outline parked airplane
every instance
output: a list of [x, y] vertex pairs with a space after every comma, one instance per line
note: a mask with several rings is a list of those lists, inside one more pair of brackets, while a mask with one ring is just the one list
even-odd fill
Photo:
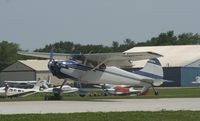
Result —
[[191, 82], [194, 84], [200, 84], [200, 76], [196, 76], [195, 81]]
[[[68, 85], [63, 85], [61, 89], [62, 93], [66, 94], [73, 93], [79, 91], [79, 89], [75, 87], [72, 87]], [[56, 87], [48, 87], [44, 89], [40, 90], [40, 92], [50, 92], [54, 94], [55, 95], [59, 94], [60, 88], [60, 86]]]
[[[53, 49], [52, 49], [50, 54], [49, 53], [45, 53], [31, 52], [33, 53], [25, 52], [18, 52], [19, 54], [46, 58], [50, 58], [48, 65], [48, 67], [52, 74], [57, 77], [63, 79], [71, 79], [80, 83], [93, 83], [98, 84], [107, 83], [117, 85], [143, 86], [141, 93], [145, 92], [145, 91], [151, 87], [152, 87], [155, 93], [155, 95], [158, 95], [158, 93], [154, 88], [154, 86], [159, 86], [164, 82], [167, 80], [163, 80], [163, 71], [160, 63], [158, 59], [155, 59], [162, 56], [158, 54], [150, 52], [145, 52], [123, 53], [109, 53], [87, 54], [71, 54], [73, 55], [55, 53], [55, 57], [62, 56], [70, 56], [72, 57], [68, 60], [55, 60], [54, 56]], [[145, 59], [150, 59], [146, 64], [143, 69], [139, 70], [140, 71], [130, 72], [126, 71], [119, 68], [118, 67], [128, 63], [130, 66], [132, 61], [144, 60]], [[67, 80], [65, 80], [65, 82], [61, 85], [60, 90], [64, 84]], [[50, 56], [48, 57], [49, 54]]]
[[10, 87], [6, 84], [5, 83], [5, 87], [0, 87], [0, 97], [15, 97], [22, 96], [22, 97], [26, 96], [39, 92], [40, 84], [40, 82], [37, 82], [34, 86], [33, 88], [29, 89], [18, 88]]
[[134, 95], [132, 94], [136, 95], [140, 95], [141, 91], [142, 90], [137, 90], [132, 87], [128, 85], [120, 85], [106, 84], [102, 84], [98, 85], [94, 85], [94, 87], [97, 87], [103, 89], [105, 97], [107, 94], [116, 95]]

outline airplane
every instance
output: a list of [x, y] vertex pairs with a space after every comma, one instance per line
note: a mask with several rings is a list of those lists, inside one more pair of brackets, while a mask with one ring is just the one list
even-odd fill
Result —
[[36, 80], [28, 81], [16, 81], [10, 80], [6, 80], [2, 82], [9, 84], [8, 85], [12, 87], [25, 88], [30, 88], [34, 86], [37, 82]]
[[132, 87], [128, 85], [120, 85], [106, 84], [101, 84], [99, 85], [94, 85], [94, 87], [101, 88], [104, 92], [103, 96], [104, 95], [107, 96], [108, 94], [115, 95], [134, 95], [132, 94], [136, 95], [139, 95], [141, 91], [142, 90], [137, 90]]
[[[45, 84], [42, 85], [46, 88], [42, 89], [40, 89], [40, 92], [45, 92], [43, 93], [49, 92], [53, 93], [55, 95], [59, 94], [60, 88], [60, 86], [54, 87], [49, 87]], [[75, 87], [72, 87], [68, 85], [63, 85], [61, 89], [62, 93], [66, 94], [73, 93], [79, 91], [79, 89]]]
[[38, 81], [34, 86], [34, 87], [30, 89], [19, 88], [13, 87], [9, 87], [5, 82], [5, 87], [0, 87], [0, 97], [5, 97], [3, 98], [10, 97], [20, 97], [18, 96], [24, 97], [29, 95], [34, 94], [38, 92], [39, 92], [40, 86], [40, 82]]
[[191, 82], [194, 84], [200, 84], [200, 76], [196, 76], [195, 81]]
[[[72, 54], [54, 53], [52, 48], [50, 53], [30, 52], [24, 52], [20, 51], [18, 54], [30, 56], [39, 57], [50, 59], [48, 63], [48, 67], [51, 73], [55, 76], [61, 79], [66, 79], [60, 87], [60, 92], [63, 85], [69, 79], [76, 81], [80, 84], [80, 91], [81, 89], [81, 83], [89, 83], [100, 84], [105, 83], [117, 85], [143, 86], [141, 93], [145, 92], [152, 87], [155, 95], [159, 95], [158, 94], [157, 90], [155, 90], [154, 86], [159, 86], [168, 80], [163, 80], [163, 70], [161, 64], [157, 58], [162, 57], [162, 55], [156, 53], [150, 52], [144, 52], [122, 53], [101, 53], [91, 54], [93, 53], [85, 54]], [[149, 59], [143, 69], [139, 70], [140, 71], [129, 72], [119, 68], [121, 66], [126, 65], [131, 65], [133, 61], [146, 60], [144, 59]], [[65, 56], [65, 58], [70, 57], [70, 58], [66, 60], [61, 60], [57, 58]], [[80, 96], [84, 96], [84, 94], [80, 93]]]

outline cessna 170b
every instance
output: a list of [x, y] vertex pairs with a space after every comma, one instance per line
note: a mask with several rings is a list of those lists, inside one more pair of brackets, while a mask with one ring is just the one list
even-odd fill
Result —
[[[144, 52], [122, 53], [107, 53], [85, 54], [72, 54], [54, 53], [52, 48], [51, 53], [31, 52], [17, 52], [22, 55], [39, 57], [46, 58], [50, 59], [48, 63], [48, 67], [51, 73], [55, 76], [61, 79], [65, 79], [64, 83], [60, 87], [61, 89], [67, 79], [70, 79], [82, 83], [107, 84], [122, 85], [139, 86], [143, 87], [140, 93], [143, 93], [152, 86], [156, 96], [158, 93], [154, 88], [154, 86], [159, 86], [165, 81], [163, 78], [163, 70], [161, 64], [157, 58], [163, 56], [157, 53], [149, 52]], [[131, 66], [132, 61], [144, 60], [149, 59], [143, 69], [133, 72], [129, 72], [117, 67], [126, 66]], [[66, 60], [55, 60], [62, 56], [67, 57], [71, 57]]]

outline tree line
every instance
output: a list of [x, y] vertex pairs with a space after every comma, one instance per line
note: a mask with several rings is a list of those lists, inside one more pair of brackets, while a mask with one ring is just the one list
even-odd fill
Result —
[[141, 46], [152, 46], [171, 45], [191, 45], [200, 44], [200, 36], [197, 32], [196, 34], [190, 33], [184, 33], [177, 35], [174, 34], [174, 31], [167, 31], [169, 32], [161, 33], [156, 37], [152, 37], [151, 39], [144, 42], [137, 42], [128, 38], [122, 41], [124, 42], [121, 44], [117, 41], [113, 41], [111, 46], [99, 45], [90, 45], [92, 44], [84, 45], [74, 43], [71, 41], [63, 41], [57, 42], [53, 44], [49, 44], [44, 47], [45, 48], [36, 49], [35, 52], [49, 52], [52, 47], [54, 47], [55, 51], [55, 52], [62, 53], [98, 53], [117, 52], [122, 52], [134, 47]]
[[[193, 45], [200, 44], [200, 36], [197, 32], [196, 34], [192, 33], [184, 33], [177, 35], [174, 34], [174, 31], [167, 31], [169, 32], [161, 33], [156, 37], [152, 37], [151, 39], [144, 42], [137, 42], [133, 40], [128, 38], [124, 40], [120, 43], [117, 41], [113, 41], [111, 46], [99, 45], [91, 45], [93, 44], [83, 45], [78, 43], [74, 43], [71, 41], [60, 41], [53, 44], [49, 44], [42, 48], [34, 50], [36, 52], [50, 52], [51, 47], [54, 47], [54, 51], [60, 53], [99, 53], [118, 52], [122, 52], [134, 47], [141, 46], [152, 46], [171, 45]], [[0, 41], [0, 70], [1, 70], [20, 59], [28, 59], [33, 57], [28, 57], [19, 55], [18, 56], [17, 51], [21, 50], [18, 44], [6, 41]]]
[[60, 41], [53, 44], [49, 44], [44, 47], [45, 48], [36, 49], [35, 52], [50, 52], [51, 48], [53, 47], [55, 52], [62, 53], [100, 53], [117, 52], [121, 52], [129, 49], [135, 46], [135, 42], [130, 39], [125, 39], [123, 42], [123, 44], [119, 44], [117, 41], [113, 41], [112, 46], [107, 46], [100, 44], [102, 45], [91, 45], [93, 44], [83, 45], [74, 43], [71, 41]]

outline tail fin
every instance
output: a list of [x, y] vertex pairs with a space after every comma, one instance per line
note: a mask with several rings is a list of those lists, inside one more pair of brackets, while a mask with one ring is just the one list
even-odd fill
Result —
[[138, 71], [133, 73], [141, 74], [140, 75], [155, 79], [163, 79], [163, 70], [161, 65], [158, 59], [155, 58], [153, 59], [148, 60], [146, 64], [143, 69], [142, 69]]

